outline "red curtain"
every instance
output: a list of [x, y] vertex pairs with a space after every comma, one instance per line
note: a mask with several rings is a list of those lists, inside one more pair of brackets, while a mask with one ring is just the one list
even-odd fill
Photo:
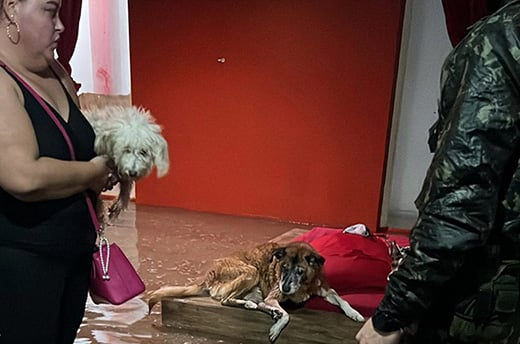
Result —
[[480, 19], [490, 14], [498, 8], [501, 0], [442, 0], [448, 33], [450, 40], [453, 46], [457, 45], [467, 33], [470, 26]]
[[[65, 26], [65, 30], [62, 34], [57, 48], [58, 60], [71, 75], [70, 60], [73, 54], [76, 44], [78, 35], [80, 15], [81, 15], [82, 0], [63, 0], [60, 12], [60, 18]], [[82, 84], [75, 83], [77, 91]]]

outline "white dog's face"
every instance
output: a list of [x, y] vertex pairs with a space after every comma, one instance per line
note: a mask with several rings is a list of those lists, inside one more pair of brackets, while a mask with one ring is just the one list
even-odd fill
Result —
[[[121, 178], [128, 179], [137, 180], [149, 174], [153, 166], [156, 165], [158, 176], [162, 176], [168, 168], [167, 145], [163, 138], [152, 130], [148, 130], [142, 127], [137, 131], [129, 130], [131, 132], [119, 132], [116, 136], [120, 138], [113, 143], [112, 152], [112, 156], [118, 172]], [[123, 127], [118, 131], [125, 131], [132, 128]]]
[[121, 177], [137, 180], [149, 174], [153, 165], [153, 154], [148, 147], [136, 147], [128, 146], [121, 148], [121, 152], [117, 152], [115, 156], [118, 160], [114, 162], [118, 168], [118, 172]]
[[149, 113], [134, 107], [130, 108], [109, 107], [104, 109], [105, 113], [97, 114], [100, 118], [91, 116], [90, 120], [96, 132], [95, 151], [101, 155], [106, 155], [112, 158], [120, 178], [125, 179], [137, 180], [149, 174], [155, 164], [157, 171], [157, 176], [161, 177], [167, 173], [169, 166], [168, 145], [161, 133], [161, 127], [155, 123]]

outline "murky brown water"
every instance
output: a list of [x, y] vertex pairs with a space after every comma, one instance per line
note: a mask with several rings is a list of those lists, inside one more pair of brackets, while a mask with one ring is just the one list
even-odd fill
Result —
[[[182, 285], [195, 281], [204, 274], [212, 259], [226, 255], [243, 248], [267, 241], [286, 232], [295, 227], [306, 228], [306, 226], [269, 220], [192, 212], [178, 209], [132, 205], [130, 209], [112, 226], [107, 231], [109, 239], [118, 243], [140, 273], [149, 291], [164, 285]], [[175, 333], [161, 325], [160, 306], [156, 306], [151, 315], [147, 315], [148, 309], [144, 296], [132, 300], [120, 306], [104, 305], [96, 305], [89, 299], [87, 303], [87, 310], [75, 344], [125, 344], [132, 343], [153, 344], [166, 343], [199, 344], [229, 343], [229, 341], [210, 339], [195, 334]]]

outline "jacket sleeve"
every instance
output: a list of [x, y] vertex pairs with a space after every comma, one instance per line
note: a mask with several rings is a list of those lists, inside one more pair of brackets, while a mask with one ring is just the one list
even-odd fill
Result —
[[453, 64], [455, 71], [445, 66], [445, 74], [461, 73], [460, 78], [455, 77], [457, 84], [451, 86], [448, 79], [442, 92], [453, 92], [454, 96], [444, 117], [436, 150], [417, 201], [419, 216], [410, 236], [411, 249], [409, 254], [390, 277], [385, 296], [374, 314], [373, 321], [375, 327], [382, 331], [392, 331], [406, 326], [420, 318], [436, 299], [443, 293], [443, 289], [465, 263], [471, 250], [484, 246], [495, 224], [496, 214], [501, 203], [501, 199], [509, 181], [508, 169], [517, 164], [520, 133], [519, 128], [520, 99], [518, 62], [511, 55], [506, 47], [503, 51], [491, 45], [490, 40], [485, 39], [469, 50], [472, 56], [461, 57], [462, 65]]

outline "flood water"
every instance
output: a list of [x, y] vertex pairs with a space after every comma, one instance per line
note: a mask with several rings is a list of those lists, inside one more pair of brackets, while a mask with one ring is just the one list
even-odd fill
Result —
[[[145, 282], [148, 291], [152, 291], [164, 285], [183, 285], [194, 282], [203, 276], [213, 259], [224, 256], [243, 248], [250, 247], [278, 236], [294, 228], [309, 228], [304, 225], [280, 222], [275, 220], [248, 218], [195, 212], [171, 208], [132, 205], [106, 232], [109, 239], [119, 245], [132, 262]], [[120, 306], [104, 305], [96, 305], [88, 298], [85, 317], [77, 337], [75, 344], [124, 344], [131, 343], [154, 344], [165, 343], [198, 344], [231, 343], [223, 340], [206, 338], [202, 335], [179, 333], [165, 327], [161, 323], [160, 305], [156, 305], [149, 316], [145, 293], [142, 297], [136, 298]]]

